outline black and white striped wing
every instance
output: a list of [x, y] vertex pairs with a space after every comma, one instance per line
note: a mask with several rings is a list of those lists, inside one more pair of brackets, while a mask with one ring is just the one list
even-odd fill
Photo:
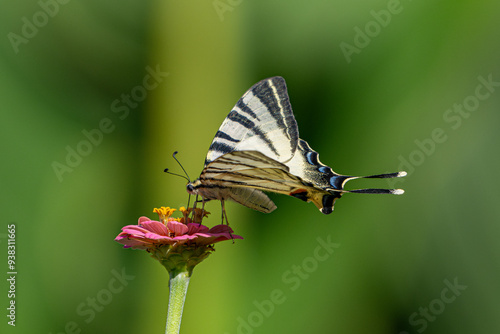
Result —
[[302, 184], [301, 179], [289, 173], [289, 169], [286, 165], [268, 157], [257, 151], [236, 151], [226, 154], [209, 163], [200, 176], [200, 181], [205, 185], [216, 185], [221, 188], [232, 187], [248, 187], [276, 193], [289, 194]]
[[[218, 189], [218, 191], [225, 191], [226, 196], [248, 207], [254, 208], [255, 203], [235, 199], [233, 196], [229, 196], [229, 193], [249, 188], [264, 191], [284, 194], [295, 197], [307, 202], [313, 202], [323, 213], [332, 212], [327, 208], [323, 210], [324, 206], [323, 203], [328, 203], [333, 209], [333, 204], [335, 199], [340, 197], [344, 191], [335, 189], [327, 190], [317, 185], [291, 173], [288, 166], [272, 159], [257, 151], [234, 151], [220, 157], [213, 162], [208, 164], [200, 176], [200, 180], [205, 187], [211, 189]], [[259, 211], [266, 212], [258, 209]]]
[[[251, 188], [269, 192], [279, 193], [295, 197], [307, 202], [313, 202], [320, 211], [325, 214], [330, 214], [333, 210], [336, 199], [340, 198], [345, 193], [377, 193], [400, 194], [404, 191], [397, 189], [367, 189], [345, 190], [344, 186], [347, 181], [358, 178], [389, 178], [406, 176], [404, 172], [374, 175], [361, 177], [357, 176], [348, 176], [335, 173], [330, 167], [321, 163], [319, 159], [319, 154], [313, 150], [304, 140], [300, 139], [297, 151], [292, 160], [285, 164], [274, 160], [257, 151], [235, 151], [224, 155], [206, 166], [200, 177], [200, 181], [206, 186], [231, 192], [231, 189]], [[231, 198], [239, 203], [252, 208], [255, 204]], [[263, 212], [267, 211], [256, 209]]]
[[216, 134], [207, 154], [205, 162], [205, 167], [210, 163], [225, 154], [235, 151], [241, 151], [256, 150], [268, 157], [279, 162], [286, 162], [292, 158], [297, 148], [299, 135], [296, 121], [293, 114], [288, 95], [285, 80], [281, 77], [273, 77], [261, 81], [250, 88], [237, 103], [224, 121]]

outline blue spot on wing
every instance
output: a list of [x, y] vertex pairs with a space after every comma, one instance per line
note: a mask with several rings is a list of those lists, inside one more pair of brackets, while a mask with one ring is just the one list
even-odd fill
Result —
[[331, 172], [331, 168], [327, 166], [321, 166], [323, 167], [319, 167], [318, 170], [319, 171], [322, 173], [329, 173]]

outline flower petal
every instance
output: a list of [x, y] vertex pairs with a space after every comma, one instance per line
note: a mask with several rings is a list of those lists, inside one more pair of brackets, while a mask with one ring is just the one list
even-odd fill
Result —
[[242, 239], [244, 238], [238, 235], [233, 234], [229, 236], [230, 237], [223, 235], [225, 236], [220, 236], [213, 241], [213, 243], [216, 243], [222, 241], [233, 239]]
[[[151, 252], [163, 252], [160, 247], [167, 246], [169, 250], [179, 246], [182, 251], [185, 248], [184, 243], [188, 245], [186, 249], [190, 252], [192, 248], [204, 247], [224, 240], [243, 239], [241, 236], [233, 235], [233, 230], [228, 226], [223, 224], [215, 226], [211, 229], [199, 223], [191, 223], [185, 224], [182, 222], [183, 218], [168, 218], [165, 214], [161, 221], [155, 221], [145, 216], [138, 218], [138, 225], [128, 225], [122, 228], [122, 232], [114, 239], [119, 243], [124, 245], [124, 248], [142, 249]], [[196, 211], [196, 216], [201, 220], [202, 216], [206, 216], [208, 212], [203, 212], [201, 209]], [[213, 248], [209, 247], [203, 251], [208, 252], [213, 251]], [[183, 211], [181, 208], [181, 212], [185, 215], [189, 210]], [[173, 211], [168, 213], [168, 217]], [[160, 209], [169, 209], [163, 207]]]
[[169, 220], [167, 223], [167, 228], [174, 233], [176, 237], [182, 235], [186, 234], [188, 231], [188, 227], [184, 224], [180, 222], [173, 220]]
[[122, 233], [135, 234], [142, 234], [142, 235], [149, 232], [148, 230], [140, 226], [134, 225], [129, 225], [122, 228]]
[[122, 232], [115, 238], [115, 241], [117, 241], [128, 238], [128, 236], [129, 234]]
[[196, 223], [188, 223], [187, 226], [188, 226], [188, 230], [187, 234], [204, 233], [205, 233], [209, 232], [209, 228], [207, 226], [198, 224]]
[[140, 217], [138, 221], [138, 225], [140, 225], [144, 222], [151, 221], [151, 219], [147, 217], [143, 216], [141, 217]]
[[168, 231], [165, 225], [162, 223], [155, 221], [150, 221], [142, 224], [142, 226], [150, 232], [156, 233], [157, 234], [161, 236], [168, 236]]
[[118, 242], [124, 245], [124, 248], [145, 249], [149, 247], [148, 246], [151, 244], [142, 240], [139, 240], [128, 237], [125, 237], [119, 240], [115, 239]]
[[220, 224], [213, 227], [208, 231], [211, 233], [232, 233], [233, 231], [228, 225]]
[[158, 240], [167, 240], [167, 239], [171, 240], [173, 239], [167, 236], [163, 236], [153, 232], [149, 232], [144, 235], [144, 238], [157, 241]]

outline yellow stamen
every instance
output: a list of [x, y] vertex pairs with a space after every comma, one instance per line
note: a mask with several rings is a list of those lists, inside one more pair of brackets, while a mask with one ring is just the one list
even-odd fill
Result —
[[168, 219], [173, 213], [173, 212], [177, 210], [169, 207], [161, 207], [159, 208], [154, 208], [153, 212], [158, 214], [160, 221], [166, 224]]

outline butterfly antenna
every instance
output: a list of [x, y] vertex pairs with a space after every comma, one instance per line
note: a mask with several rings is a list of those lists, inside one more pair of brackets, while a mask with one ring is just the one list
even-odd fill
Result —
[[176, 157], [176, 155], [178, 152], [179, 151], [175, 151], [172, 156], [173, 156], [173, 157], [179, 165], [184, 172], [186, 176], [188, 181], [191, 182], [190, 179], [189, 175], [188, 174], [182, 165]]
[[[401, 172], [383, 174], [379, 174], [367, 176], [345, 176], [341, 178], [341, 187], [343, 188], [346, 182], [354, 179], [365, 178], [388, 178], [405, 177], [408, 173], [404, 171], [399, 171]], [[404, 189], [384, 189], [368, 188], [366, 189], [343, 190], [345, 191], [343, 192], [356, 193], [379, 194], [390, 194], [399, 195], [404, 194]]]
[[183, 175], [171, 172], [170, 172], [168, 168], [164, 169], [164, 171], [165, 173], [181, 177], [185, 179], [189, 182], [190, 182], [189, 178]]
[[[178, 151], [176, 151], [175, 150], [172, 156], [176, 161], [184, 172], [186, 176], [187, 181], [190, 182], [191, 182], [190, 178], [187, 172], [184, 168], [182, 164], [180, 162], [176, 157], [176, 153], [177, 155]], [[191, 193], [188, 193], [188, 199], [187, 206], [189, 209]]]
[[[175, 150], [172, 156], [176, 161], [179, 165], [185, 174], [185, 176], [180, 174], [170, 172], [167, 167], [164, 171], [166, 173], [184, 178], [185, 179], [189, 182], [191, 182], [190, 178], [188, 174], [182, 165], [176, 157], [176, 154], [179, 152]], [[189, 208], [191, 195], [189, 192], [188, 195], [187, 208]]]

